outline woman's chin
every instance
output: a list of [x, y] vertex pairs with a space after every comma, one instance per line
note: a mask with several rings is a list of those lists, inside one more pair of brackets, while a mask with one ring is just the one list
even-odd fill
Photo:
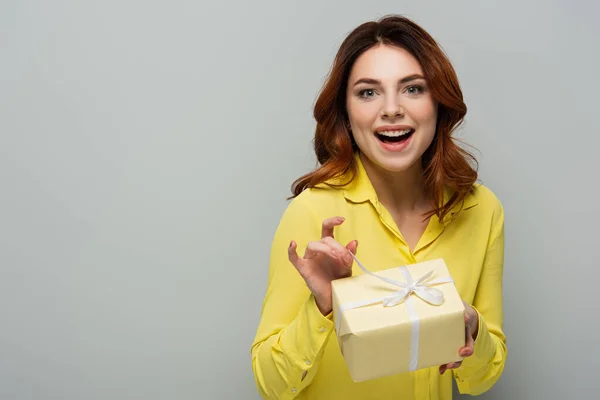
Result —
[[379, 169], [391, 173], [402, 173], [408, 171], [416, 170], [418, 165], [420, 171], [420, 166], [419, 159], [409, 154], [393, 154], [391, 155], [378, 153], [372, 156], [366, 155], [369, 159], [368, 161]]

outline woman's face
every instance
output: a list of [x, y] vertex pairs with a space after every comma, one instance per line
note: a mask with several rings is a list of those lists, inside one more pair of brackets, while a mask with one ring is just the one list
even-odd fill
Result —
[[358, 57], [350, 72], [348, 83], [346, 104], [351, 130], [358, 147], [371, 162], [390, 172], [398, 172], [407, 170], [417, 162], [419, 169], [421, 157], [430, 145], [435, 134], [437, 115], [437, 105], [430, 93], [419, 62], [406, 50], [386, 45], [379, 45], [368, 50]]

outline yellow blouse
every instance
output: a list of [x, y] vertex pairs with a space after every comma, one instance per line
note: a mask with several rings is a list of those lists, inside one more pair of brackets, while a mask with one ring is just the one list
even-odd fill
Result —
[[[430, 399], [448, 400], [452, 398], [452, 375], [460, 392], [475, 395], [489, 390], [502, 374], [507, 354], [506, 339], [503, 332], [502, 283], [504, 248], [504, 217], [502, 204], [491, 191], [482, 185], [477, 185], [475, 192], [467, 197], [460, 211], [452, 221], [440, 221], [434, 214], [414, 250], [410, 251], [391, 215], [379, 201], [358, 155], [358, 173], [355, 179], [343, 188], [334, 189], [324, 185], [306, 190], [290, 202], [281, 219], [272, 243], [267, 289], [257, 332], [251, 349], [252, 363], [257, 389], [264, 399], [362, 399]], [[357, 257], [373, 271], [440, 258], [444, 259], [462, 299], [473, 306], [479, 315], [479, 330], [472, 357], [465, 358], [461, 367], [441, 375], [436, 367], [359, 383], [351, 380], [339, 348], [331, 315], [322, 315], [305, 283], [289, 260], [287, 251], [290, 241], [295, 240], [301, 257], [308, 242], [320, 240], [322, 220], [333, 216], [342, 216], [346, 221], [334, 231], [335, 239], [343, 245], [358, 239]], [[362, 273], [355, 263], [352, 274], [357, 275]]]

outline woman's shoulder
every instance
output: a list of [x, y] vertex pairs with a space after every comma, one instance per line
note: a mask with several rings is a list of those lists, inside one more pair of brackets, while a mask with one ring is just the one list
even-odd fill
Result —
[[479, 217], [489, 217], [493, 220], [503, 219], [504, 214], [504, 210], [502, 202], [496, 193], [486, 185], [478, 183], [474, 185], [472, 192], [466, 197], [465, 202], [466, 208], [472, 208]]
[[296, 206], [310, 208], [314, 213], [321, 214], [337, 210], [344, 202], [344, 198], [343, 189], [323, 183], [313, 187], [307, 188], [291, 200], [290, 206]]
[[483, 208], [490, 208], [495, 209], [502, 208], [502, 202], [494, 191], [487, 186], [483, 184], [475, 184], [471, 195], [477, 203], [484, 206]]

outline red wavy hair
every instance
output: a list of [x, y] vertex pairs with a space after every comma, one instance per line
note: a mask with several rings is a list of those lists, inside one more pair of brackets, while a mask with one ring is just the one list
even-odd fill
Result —
[[[362, 24], [349, 34], [340, 46], [328, 77], [315, 104], [313, 115], [317, 123], [314, 139], [314, 150], [320, 166], [315, 170], [297, 179], [292, 186], [293, 199], [305, 190], [351, 171], [351, 180], [356, 174], [356, 164], [353, 153], [359, 149], [347, 127], [346, 92], [350, 71], [357, 58], [368, 49], [381, 44], [399, 47], [411, 53], [420, 63], [434, 99], [438, 105], [437, 127], [432, 143], [422, 156], [426, 194], [431, 201], [432, 209], [428, 216], [435, 214], [441, 220], [473, 190], [478, 173], [469, 162], [477, 163], [475, 157], [456, 143], [451, 133], [462, 123], [467, 110], [455, 71], [447, 57], [434, 39], [417, 24], [402, 16], [390, 15], [377, 20]], [[451, 190], [451, 198], [443, 205], [445, 187]]]

